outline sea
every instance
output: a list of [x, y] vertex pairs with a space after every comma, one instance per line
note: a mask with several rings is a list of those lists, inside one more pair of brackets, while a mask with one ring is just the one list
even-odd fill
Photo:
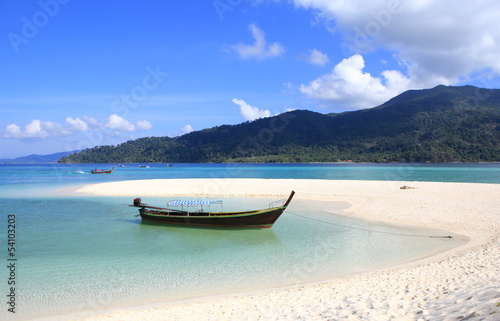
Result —
[[[398, 264], [443, 251], [461, 244], [460, 238], [433, 238], [427, 237], [450, 235], [447, 231], [428, 230], [370, 222], [337, 215], [347, 204], [333, 201], [327, 204], [329, 211], [325, 212], [325, 203], [294, 200], [272, 229], [234, 229], [178, 227], [141, 222], [136, 209], [126, 206], [133, 202], [131, 197], [107, 197], [72, 193], [77, 187], [89, 184], [129, 180], [202, 178], [217, 179], [244, 178], [282, 178], [305, 179], [451, 182], [500, 184], [500, 164], [370, 164], [332, 163], [332, 164], [148, 164], [144, 167], [134, 164], [56, 164], [0, 164], [0, 261], [0, 308], [0, 320], [23, 320], [41, 317], [54, 318], [89, 317], [113, 308], [157, 304], [164, 302], [219, 294], [234, 293], [320, 281]], [[223, 197], [224, 210], [267, 208], [270, 199]], [[98, 168], [109, 169], [114, 166], [113, 174], [91, 175], [90, 170]], [[149, 204], [164, 204], [170, 198], [148, 197]]]

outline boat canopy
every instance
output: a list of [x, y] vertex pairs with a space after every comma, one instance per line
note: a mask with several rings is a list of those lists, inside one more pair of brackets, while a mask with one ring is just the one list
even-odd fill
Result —
[[203, 205], [218, 204], [222, 204], [222, 201], [202, 201], [198, 200], [188, 201], [175, 200], [173, 201], [167, 202], [167, 205], [172, 206], [181, 206], [186, 205], [190, 206], [191, 205], [198, 206]]

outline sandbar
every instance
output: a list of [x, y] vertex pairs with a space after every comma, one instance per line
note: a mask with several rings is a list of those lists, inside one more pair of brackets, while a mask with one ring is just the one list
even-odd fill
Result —
[[164, 179], [123, 181], [90, 185], [79, 188], [75, 193], [111, 196], [207, 196], [262, 197], [279, 198], [286, 197], [292, 189], [296, 191], [296, 197], [305, 200], [345, 202], [350, 205], [339, 214], [369, 220], [439, 229], [461, 235], [469, 240], [465, 244], [446, 252], [393, 267], [316, 283], [237, 294], [229, 294], [161, 304], [149, 307], [123, 307], [109, 311], [97, 311], [86, 320], [332, 320], [500, 320], [500, 228], [500, 184], [381, 181], [314, 180], [305, 179]]

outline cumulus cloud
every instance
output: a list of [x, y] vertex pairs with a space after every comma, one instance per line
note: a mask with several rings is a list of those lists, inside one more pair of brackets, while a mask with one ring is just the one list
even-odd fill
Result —
[[496, 0], [472, 1], [458, 2], [451, 0], [404, 1], [397, 0], [375, 0], [368, 2], [362, 0], [342, 1], [320, 0], [291, 0], [296, 6], [313, 10], [317, 18], [330, 24], [335, 23], [334, 31], [343, 35], [341, 47], [345, 57], [382, 48], [395, 52], [399, 62], [405, 64], [413, 88], [430, 87], [439, 84], [454, 84], [476, 72], [488, 71], [497, 76], [500, 72], [500, 60], [497, 55], [500, 50], [500, 28], [496, 28], [500, 9], [500, 3]]
[[20, 128], [18, 125], [14, 124], [9, 124], [11, 125], [7, 125], [4, 131], [3, 137], [8, 138], [18, 138], [20, 137], [22, 133]]
[[260, 60], [279, 56], [285, 52], [285, 48], [280, 44], [276, 42], [268, 45], [265, 38], [265, 33], [254, 24], [249, 24], [248, 29], [252, 32], [252, 36], [254, 39], [254, 43], [250, 45], [240, 43], [231, 47], [241, 58], [246, 59], [255, 58]]
[[49, 121], [33, 120], [22, 128], [16, 124], [10, 124], [5, 127], [2, 137], [7, 138], [35, 138], [42, 139], [52, 137], [68, 136], [78, 132], [95, 131], [104, 131], [106, 127], [111, 130], [111, 135], [118, 135], [124, 132], [133, 132], [152, 129], [151, 123], [147, 121], [138, 121], [134, 124], [115, 114], [110, 115], [107, 122], [100, 122], [93, 118], [85, 116], [83, 120], [78, 117], [67, 117], [64, 124]]
[[124, 132], [134, 132], [142, 130], [148, 130], [152, 128], [151, 122], [145, 121], [137, 121], [135, 124], [131, 122], [116, 114], [113, 114], [108, 117], [108, 121], [104, 126], [112, 130], [114, 135], [119, 135]]
[[180, 129], [181, 133], [181, 135], [189, 133], [195, 130], [193, 128], [191, 125], [187, 124]]
[[265, 110], [259, 109], [248, 104], [244, 101], [243, 100], [234, 98], [232, 102], [240, 106], [240, 114], [245, 121], [252, 121], [261, 118], [269, 117], [271, 116], [271, 112], [269, 110]]
[[132, 132], [136, 130], [134, 125], [132, 123], [116, 114], [113, 114], [108, 117], [109, 121], [107, 122], [105, 126], [110, 129], [116, 132]]
[[25, 127], [24, 133], [20, 133], [23, 134], [28, 138], [33, 137], [37, 137], [44, 138], [48, 136], [48, 132], [42, 126], [42, 122], [39, 120], [33, 120], [29, 123]]
[[70, 127], [76, 131], [88, 131], [89, 129], [89, 125], [84, 121], [83, 121], [79, 118], [78, 117], [74, 119], [71, 117], [67, 117], [66, 119], [66, 123], [69, 124]]
[[70, 129], [66, 128], [61, 124], [48, 121], [42, 121], [35, 119], [29, 123], [22, 129], [17, 124], [13, 124], [7, 125], [2, 136], [5, 138], [45, 138], [51, 136], [65, 136], [71, 133]]
[[97, 131], [102, 130], [103, 124], [96, 119], [92, 117], [86, 116], [84, 116], [84, 121], [86, 125], [90, 131]]
[[311, 98], [317, 99], [321, 105], [327, 105], [333, 107], [337, 106], [339, 110], [373, 107], [386, 101], [404, 90], [409, 86], [410, 80], [398, 71], [392, 70], [383, 71], [382, 78], [374, 77], [369, 73], [363, 71], [365, 64], [363, 57], [360, 55], [354, 55], [351, 57], [343, 60], [335, 66], [331, 73], [322, 76], [312, 81], [307, 85], [301, 84], [300, 89], [301, 92]]
[[136, 131], [144, 131], [148, 130], [152, 128], [152, 124], [148, 121], [144, 120], [142, 121], [137, 121], [136, 126]]
[[329, 62], [329, 58], [328, 58], [327, 54], [323, 53], [320, 51], [316, 49], [311, 49], [313, 50], [309, 50], [309, 54], [310, 53], [306, 58], [307, 61], [315, 65], [320, 65], [322, 66]]

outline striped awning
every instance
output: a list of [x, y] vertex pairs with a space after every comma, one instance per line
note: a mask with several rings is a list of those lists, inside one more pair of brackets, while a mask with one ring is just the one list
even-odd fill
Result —
[[199, 201], [201, 200], [188, 201], [174, 200], [176, 201], [171, 201], [166, 204], [170, 206], [172, 205], [176, 206], [185, 205], [196, 205], [200, 206], [201, 205], [220, 204], [223, 202], [221, 201]]

